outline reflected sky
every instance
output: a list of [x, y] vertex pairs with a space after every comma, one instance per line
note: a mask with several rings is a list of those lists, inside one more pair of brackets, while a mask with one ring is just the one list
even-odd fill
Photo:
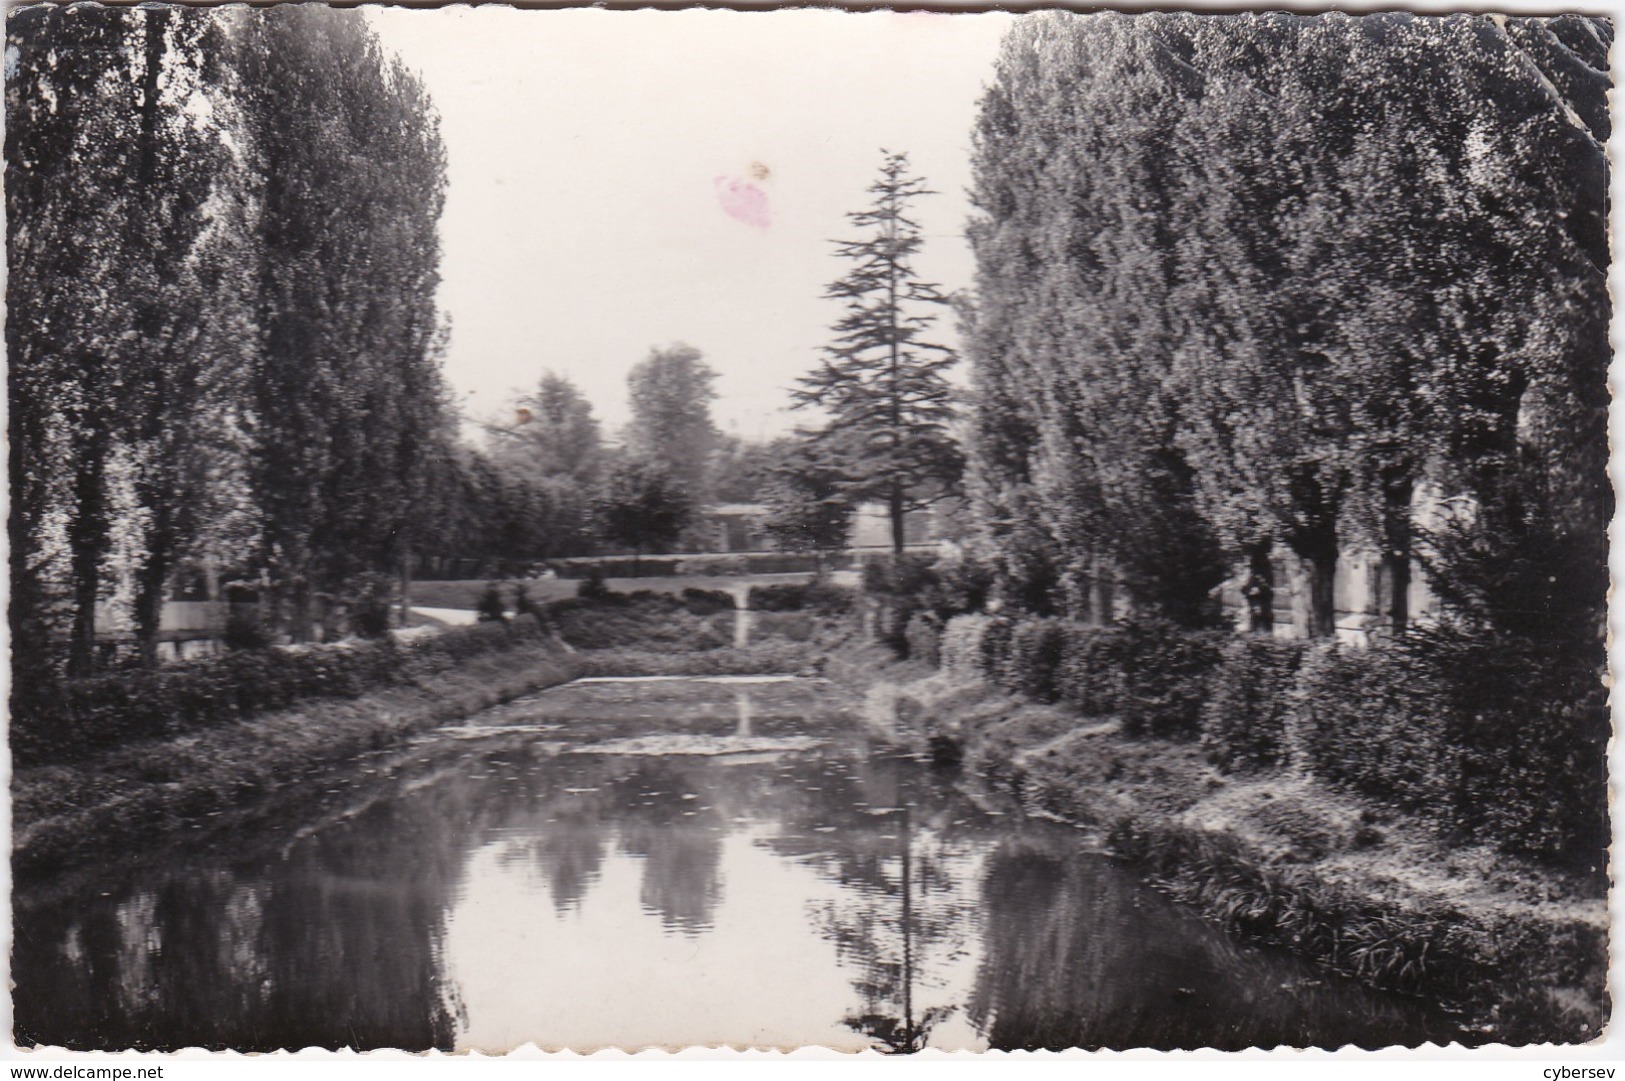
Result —
[[965, 782], [869, 742], [819, 682], [749, 685], [668, 682], [577, 684], [509, 705], [281, 798], [264, 824], [239, 828], [216, 844], [143, 853], [16, 884], [14, 973], [17, 1038], [78, 1048], [207, 1046], [259, 1050], [306, 1045], [503, 1050], [533, 1040], [545, 1047], [820, 1044], [843, 1049], [1250, 1046], [1414, 1043], [1458, 1035], [1453, 1020], [1425, 1004], [1376, 994], [1283, 954], [1233, 940], [1174, 906], [1096, 852], [1083, 834], [968, 794]]

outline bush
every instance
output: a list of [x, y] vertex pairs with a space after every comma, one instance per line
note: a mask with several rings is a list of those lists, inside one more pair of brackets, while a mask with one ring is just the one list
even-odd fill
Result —
[[688, 587], [683, 590], [681, 596], [684, 605], [689, 612], [696, 615], [709, 615], [724, 611], [732, 611], [736, 606], [733, 594], [719, 590], [705, 590]]
[[1316, 776], [1384, 801], [1442, 828], [1449, 827], [1461, 782], [1461, 756], [1451, 745], [1451, 704], [1448, 691], [1432, 667], [1403, 643], [1380, 643], [1368, 649], [1354, 649], [1326, 641], [1309, 650], [1296, 679], [1292, 720], [1308, 767]]
[[1120, 697], [1117, 711], [1126, 733], [1133, 735], [1147, 734], [1167, 738], [1189, 738], [1198, 735], [1202, 704], [1208, 696], [1209, 680], [1229, 636], [1226, 632], [1186, 630], [1168, 622], [1150, 620], [1123, 624], [1119, 629]]
[[751, 610], [764, 612], [799, 611], [805, 607], [808, 588], [806, 584], [789, 583], [767, 585], [756, 585], [749, 589], [748, 606]]
[[612, 592], [606, 584], [602, 568], [594, 563], [587, 571], [585, 577], [579, 584], [576, 591], [577, 597], [586, 600], [600, 600], [608, 598]]
[[983, 639], [991, 623], [990, 617], [979, 614], [956, 616], [949, 620], [944, 629], [940, 645], [939, 663], [944, 670], [954, 675], [973, 677], [980, 677], [985, 674], [982, 667]]
[[906, 649], [905, 658], [918, 660], [934, 666], [939, 664], [942, 633], [941, 620], [932, 612], [920, 612], [913, 615], [907, 623], [904, 634]]
[[506, 618], [506, 610], [499, 586], [493, 581], [488, 583], [485, 590], [477, 601], [476, 610], [478, 614], [478, 620], [482, 622], [503, 622]]
[[508, 623], [456, 628], [400, 646], [390, 639], [293, 650], [274, 649], [234, 652], [167, 668], [121, 671], [60, 684], [51, 695], [34, 697], [28, 709], [13, 716], [11, 732], [13, 756], [21, 766], [73, 760], [96, 751], [144, 739], [168, 737], [287, 707], [305, 699], [352, 698], [373, 689], [404, 682], [457, 660], [539, 638], [542, 631], [534, 618], [527, 617]]
[[1065, 636], [1065, 624], [1060, 619], [1034, 618], [1015, 624], [1010, 633], [1009, 646], [998, 674], [998, 682], [1007, 689], [1036, 702], [1053, 703], [1059, 697], [1057, 677], [1061, 666]]
[[1598, 674], [1601, 665], [1560, 647], [1506, 639], [1486, 640], [1440, 632], [1413, 635], [1364, 650], [1325, 646], [1311, 654], [1300, 672], [1295, 698], [1296, 716], [1311, 769], [1320, 777], [1406, 808], [1447, 837], [1487, 840], [1507, 852], [1598, 869], [1607, 844], [1606, 747], [1609, 731], [1607, 696]]
[[1077, 623], [1068, 623], [1065, 628], [1061, 660], [1055, 679], [1059, 700], [1084, 716], [1099, 716], [1116, 713], [1122, 700], [1121, 654], [1123, 639], [1119, 629], [1098, 627]]
[[715, 649], [732, 643], [731, 620], [724, 615], [699, 616], [688, 611], [683, 601], [672, 594], [641, 591], [625, 595], [613, 594], [603, 600], [571, 599], [554, 602], [549, 612], [563, 639], [577, 648], [590, 650], [628, 647], [663, 652], [689, 652]]
[[825, 579], [816, 579], [805, 586], [803, 594], [803, 608], [826, 615], [844, 615], [852, 610], [855, 598], [852, 590], [838, 586]]
[[390, 628], [394, 595], [394, 583], [388, 575], [368, 571], [351, 580], [346, 591], [349, 624], [352, 632], [362, 637], [376, 639], [385, 636]]
[[1211, 693], [1201, 712], [1202, 743], [1208, 759], [1229, 773], [1276, 767], [1287, 762], [1286, 725], [1292, 710], [1291, 692], [1306, 650], [1306, 642], [1248, 635], [1227, 643], [1211, 682]]
[[233, 604], [229, 606], [228, 614], [223, 633], [223, 640], [228, 649], [235, 651], [264, 649], [272, 644], [271, 635], [261, 620], [259, 604]]

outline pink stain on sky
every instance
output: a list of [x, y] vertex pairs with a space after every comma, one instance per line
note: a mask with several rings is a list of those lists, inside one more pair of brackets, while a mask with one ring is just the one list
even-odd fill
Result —
[[771, 225], [771, 219], [768, 198], [765, 192], [754, 184], [746, 181], [717, 176], [715, 183], [721, 207], [729, 216], [750, 226], [765, 230]]

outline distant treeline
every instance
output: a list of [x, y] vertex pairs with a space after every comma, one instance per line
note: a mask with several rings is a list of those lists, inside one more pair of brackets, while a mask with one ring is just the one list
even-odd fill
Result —
[[1388, 564], [1386, 614], [1403, 629], [1408, 578], [1416, 565], [1451, 613], [1488, 633], [1581, 642], [1599, 664], [1612, 496], [1607, 475], [1608, 325], [1606, 206], [1610, 24], [1588, 17], [1051, 14], [1022, 19], [1008, 37], [974, 131], [976, 306], [967, 344], [977, 383], [969, 484], [1002, 596], [1026, 611], [1090, 620], [1113, 589], [1139, 611], [1196, 627], [1215, 618], [1214, 589], [1239, 566], [1269, 575], [1271, 549], [1295, 555], [1311, 583], [1313, 633], [1333, 632], [1332, 575], [1340, 554], [1370, 552]]

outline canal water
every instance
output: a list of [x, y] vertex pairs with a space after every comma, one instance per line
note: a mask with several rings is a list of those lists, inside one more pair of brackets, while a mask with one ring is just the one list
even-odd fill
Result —
[[489, 712], [280, 794], [251, 821], [15, 884], [14, 1004], [18, 1040], [76, 1048], [470, 1048], [719, 1045], [863, 1049], [1411, 1045], [1460, 1037], [1453, 1018], [1425, 1003], [1376, 993], [1275, 950], [1230, 938], [1154, 892], [1075, 829], [1023, 817], [1015, 806], [869, 738], [823, 681], [774, 679], [580, 681]]

